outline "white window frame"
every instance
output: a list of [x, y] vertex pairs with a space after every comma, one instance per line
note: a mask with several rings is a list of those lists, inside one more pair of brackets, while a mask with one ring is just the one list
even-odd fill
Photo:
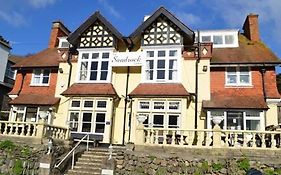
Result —
[[[252, 76], [251, 67], [245, 67], [248, 68], [249, 78], [249, 83], [242, 83], [240, 79], [240, 76], [243, 75], [241, 71], [239, 70], [242, 68], [246, 68], [244, 67], [240, 67], [236, 66], [238, 67], [226, 67], [225, 70], [225, 86], [241, 86], [239, 87], [244, 86], [252, 86]], [[228, 77], [229, 73], [228, 70], [230, 68], [235, 68], [235, 73], [232, 74], [236, 76], [236, 83], [229, 83], [228, 81]]]
[[[70, 48], [68, 47], [72, 45], [67, 41], [67, 37], [58, 37], [59, 41], [58, 49], [59, 48]], [[70, 45], [66, 47], [63, 47], [62, 43], [67, 43]]]
[[[5, 75], [6, 76], [11, 79], [15, 80], [17, 72], [18, 71], [14, 69], [14, 71], [11, 66], [13, 65], [12, 62], [8, 61], [7, 63]], [[9, 76], [12, 74], [14, 76]]]
[[[265, 118], [264, 111], [262, 110], [231, 110], [227, 111], [223, 110], [208, 110], [207, 113], [207, 127], [208, 129], [212, 129], [212, 117], [211, 112], [219, 112], [223, 114], [223, 122], [222, 120], [223, 128], [221, 129], [227, 129], [227, 112], [242, 112], [243, 114], [243, 130], [247, 130], [246, 123], [247, 120], [253, 120], [260, 121], [260, 131], [264, 131], [265, 129]], [[259, 112], [259, 117], [247, 117], [246, 114], [248, 112]]]
[[[114, 48], [103, 48], [95, 49], [97, 48], [92, 48], [90, 49], [78, 49], [79, 52], [78, 59], [77, 75], [76, 80], [79, 83], [110, 83], [111, 81], [112, 75], [112, 71], [111, 62], [113, 54]], [[101, 65], [102, 61], [105, 61], [105, 59], [102, 59], [102, 54], [105, 53], [109, 53], [109, 57], [110, 58], [106, 59], [108, 62], [108, 68], [107, 79], [105, 80], [100, 80], [101, 72]], [[90, 80], [91, 66], [91, 62], [93, 61], [95, 60], [98, 62], [97, 73], [97, 80]], [[86, 80], [80, 80], [80, 78], [81, 70], [80, 72], [82, 62], [87, 62], [88, 64], [87, 71], [87, 75]], [[96, 59], [92, 59], [92, 54], [94, 53], [99, 53], [99, 58]], [[82, 59], [83, 54], [88, 54], [89, 56], [90, 57], [86, 60], [88, 61]]]
[[[52, 72], [51, 74], [51, 69], [35, 69], [34, 71], [33, 69], [32, 77], [30, 85], [33, 86], [49, 86], [51, 77]], [[44, 71], [49, 71], [48, 79], [48, 83], [43, 83], [43, 77], [47, 77], [45, 76], [44, 75]], [[38, 75], [39, 79], [39, 83], [35, 83], [34, 80], [35, 76], [38, 76], [36, 75], [35, 75], [35, 71], [39, 71], [41, 72], [39, 76]]]
[[[182, 46], [145, 46], [147, 47], [142, 47], [144, 57], [142, 65], [142, 82], [145, 83], [152, 83], [150, 82], [157, 83], [177, 83], [181, 81], [181, 67], [182, 50]], [[157, 68], [157, 64], [158, 60], [165, 60], [165, 68], [162, 70], [165, 70], [165, 78], [163, 79], [157, 79], [157, 70], [161, 70]], [[171, 80], [169, 80], [169, 71], [174, 69], [169, 69], [169, 66], [170, 60], [176, 60], [176, 78]], [[149, 70], [153, 70], [153, 76], [152, 80], [147, 79], [146, 75], [146, 71], [148, 70], [146, 67], [146, 61], [148, 60], [153, 60], [153, 69], [149, 69]], [[161, 51], [165, 51], [165, 57], [158, 57], [158, 52]], [[148, 52], [150, 51], [154, 52], [154, 57], [147, 57], [147, 52]], [[174, 51], [178, 52], [176, 56], [169, 56], [170, 51]]]

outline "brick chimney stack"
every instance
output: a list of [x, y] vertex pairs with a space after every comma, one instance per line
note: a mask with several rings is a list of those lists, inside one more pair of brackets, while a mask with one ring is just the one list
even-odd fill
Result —
[[54, 48], [58, 46], [59, 42], [58, 36], [59, 37], [67, 36], [71, 33], [70, 32], [64, 25], [61, 21], [54, 21], [52, 25], [50, 36], [48, 48]]
[[259, 28], [258, 19], [258, 15], [256, 14], [250, 13], [247, 17], [245, 21], [243, 26], [244, 34], [249, 40], [254, 41], [259, 41], [260, 39]]

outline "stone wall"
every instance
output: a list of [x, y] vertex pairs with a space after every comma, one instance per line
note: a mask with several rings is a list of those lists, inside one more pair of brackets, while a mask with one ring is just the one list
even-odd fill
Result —
[[237, 175], [244, 175], [248, 172], [254, 173], [254, 171], [263, 173], [267, 175], [281, 174], [281, 165], [279, 159], [280, 152], [271, 152], [267, 150], [246, 150], [242, 152], [239, 150], [231, 150], [193, 149], [183, 149], [156, 147], [145, 147], [132, 151], [125, 151], [121, 157], [120, 153], [116, 158], [116, 174], [123, 175], [129, 174], [138, 175], [142, 175], [146, 174], [151, 175], [184, 175], [188, 174], [197, 175], [207, 175], [218, 174], [222, 175], [226, 174]]

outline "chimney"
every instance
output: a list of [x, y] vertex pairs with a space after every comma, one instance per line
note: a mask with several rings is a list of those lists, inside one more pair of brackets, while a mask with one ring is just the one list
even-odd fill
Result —
[[70, 33], [70, 31], [66, 28], [62, 22], [58, 21], [54, 21], [52, 25], [50, 36], [48, 49], [49, 48], [54, 48], [58, 46], [59, 42], [58, 36], [59, 37], [68, 36]]
[[260, 39], [259, 31], [258, 16], [257, 14], [250, 13], [247, 17], [245, 21], [243, 26], [244, 34], [249, 40], [254, 41], [259, 41]]

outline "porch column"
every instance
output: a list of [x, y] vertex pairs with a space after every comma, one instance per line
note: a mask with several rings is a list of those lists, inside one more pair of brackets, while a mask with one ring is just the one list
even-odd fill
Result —
[[147, 118], [147, 116], [142, 114], [140, 114], [137, 116], [138, 124], [138, 125], [136, 129], [136, 139], [135, 144], [141, 145], [145, 143], [145, 138], [144, 127], [143, 123]]

